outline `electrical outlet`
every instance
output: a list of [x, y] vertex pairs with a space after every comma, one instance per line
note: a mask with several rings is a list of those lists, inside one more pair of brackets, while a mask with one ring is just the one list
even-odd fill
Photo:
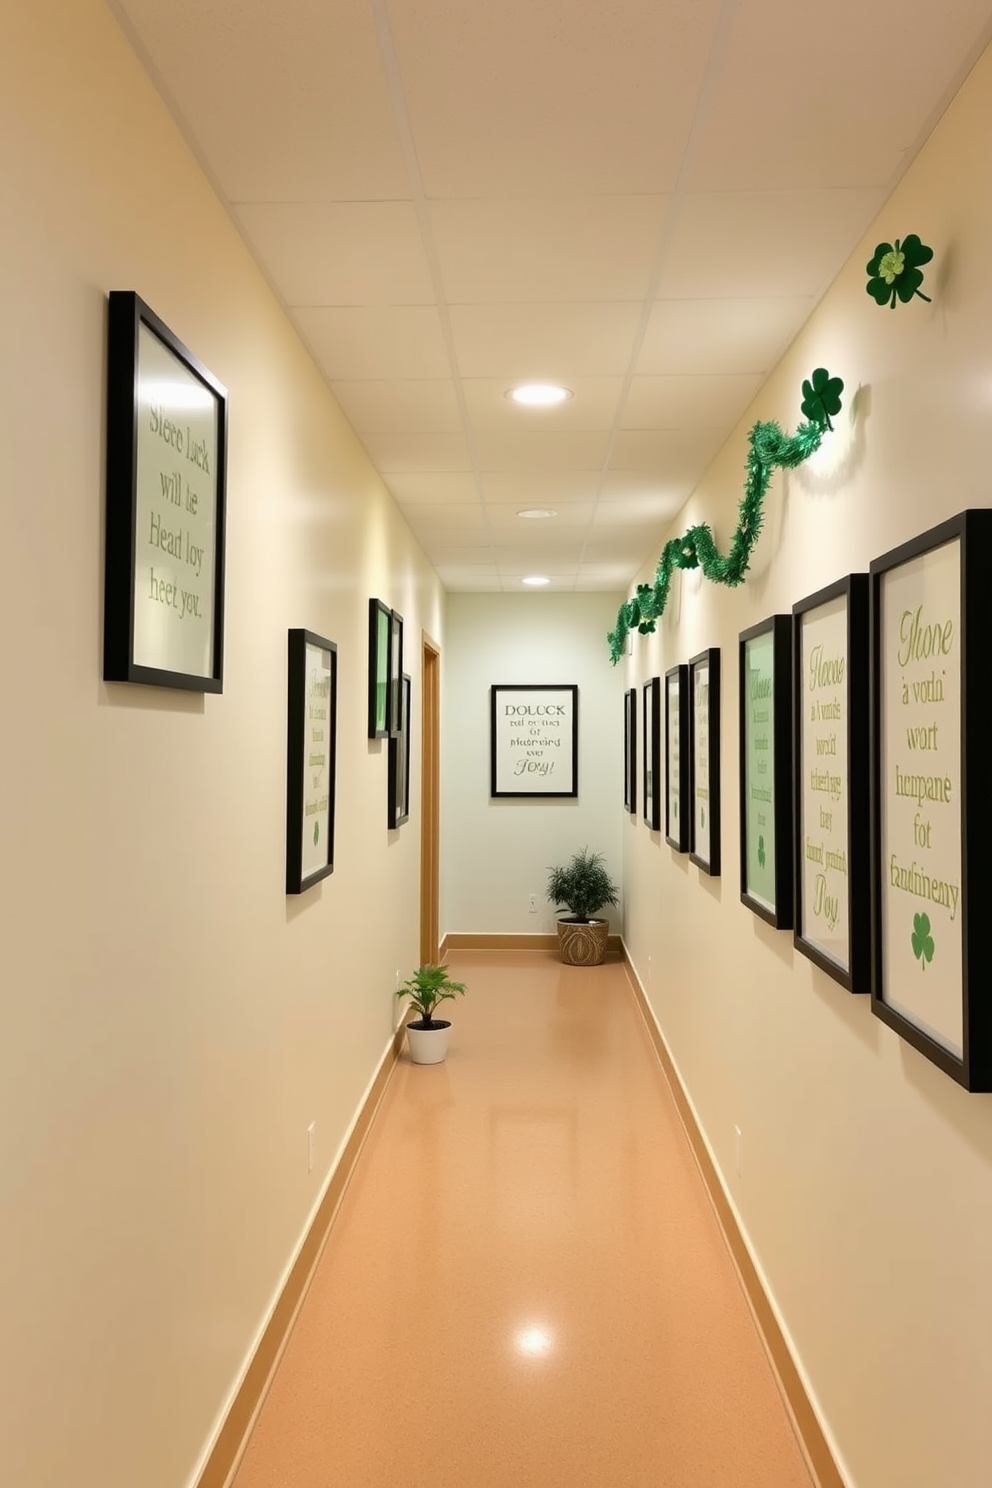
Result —
[[738, 1177], [742, 1177], [743, 1173], [743, 1146], [742, 1131], [740, 1127], [736, 1125], [734, 1126], [735, 1148], [735, 1160], [736, 1170]]
[[307, 1171], [310, 1172], [313, 1170], [315, 1158], [315, 1133], [316, 1123], [312, 1120], [307, 1129]]
[[529, 913], [537, 913], [537, 896], [534, 892], [529, 895], [529, 905], [528, 903]]

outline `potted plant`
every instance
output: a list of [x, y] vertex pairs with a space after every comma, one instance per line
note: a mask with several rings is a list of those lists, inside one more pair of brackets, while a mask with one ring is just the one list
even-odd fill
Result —
[[546, 897], [557, 907], [565, 905], [571, 913], [558, 919], [557, 928], [561, 960], [568, 965], [600, 965], [605, 958], [608, 933], [608, 920], [595, 918], [597, 911], [606, 905], [617, 906], [620, 893], [605, 867], [603, 853], [591, 853], [586, 846], [574, 855], [569, 865], [550, 868]]
[[438, 1003], [466, 993], [466, 985], [449, 978], [447, 965], [422, 964], [396, 991], [397, 998], [408, 997], [411, 1006], [418, 1015], [406, 1024], [408, 1046], [411, 1060], [416, 1063], [427, 1064], [442, 1062], [446, 1055], [450, 1020], [433, 1017]]

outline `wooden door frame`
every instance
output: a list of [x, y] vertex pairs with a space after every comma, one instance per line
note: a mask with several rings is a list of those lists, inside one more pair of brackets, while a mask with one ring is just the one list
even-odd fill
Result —
[[440, 647], [424, 630], [422, 638], [421, 836], [420, 911], [420, 963], [435, 963], [439, 960], [440, 871]]

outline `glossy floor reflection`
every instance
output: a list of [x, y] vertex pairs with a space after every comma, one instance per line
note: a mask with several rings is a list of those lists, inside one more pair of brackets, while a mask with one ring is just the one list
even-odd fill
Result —
[[399, 1063], [333, 1229], [319, 1269], [236, 1477], [235, 1488], [612, 1488], [808, 1488], [811, 1482], [621, 963], [573, 970], [543, 952], [465, 952], [449, 956], [452, 975], [468, 982], [470, 994], [453, 1005], [449, 1060], [431, 1068]]

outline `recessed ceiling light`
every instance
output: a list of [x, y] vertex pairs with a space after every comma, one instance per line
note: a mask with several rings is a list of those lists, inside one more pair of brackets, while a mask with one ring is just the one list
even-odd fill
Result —
[[558, 514], [556, 510], [547, 508], [530, 508], [518, 510], [517, 515], [522, 518], [533, 519], [545, 519], [554, 517]]
[[562, 386], [542, 383], [534, 383], [521, 385], [509, 391], [506, 396], [517, 403], [531, 407], [547, 407], [556, 405], [572, 397], [572, 391]]
[[547, 576], [534, 575], [525, 577], [522, 580], [523, 583], [530, 586], [544, 586], [550, 584], [550, 580]]

